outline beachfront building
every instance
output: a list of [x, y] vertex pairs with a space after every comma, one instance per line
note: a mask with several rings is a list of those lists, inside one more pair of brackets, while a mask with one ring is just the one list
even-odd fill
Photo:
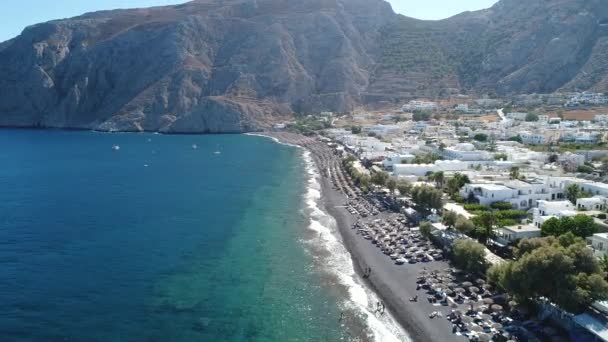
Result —
[[416, 176], [420, 177], [424, 176], [429, 172], [437, 172], [441, 171], [446, 172], [451, 172], [466, 171], [480, 163], [484, 163], [482, 161], [478, 162], [471, 162], [456, 160], [439, 160], [431, 164], [393, 164], [393, 174], [396, 176]]
[[540, 228], [533, 225], [520, 225], [508, 227], [501, 227], [496, 230], [496, 240], [501, 244], [506, 245], [514, 243], [522, 239], [527, 238], [541, 237], [541, 232]]
[[542, 200], [538, 201], [538, 208], [534, 208], [533, 213], [533, 223], [536, 227], [541, 228], [543, 223], [552, 218], [568, 217], [576, 215], [575, 206], [569, 201], [547, 201]]
[[589, 244], [589, 246], [597, 257], [602, 258], [605, 256], [608, 256], [608, 233], [596, 233], [587, 239]]
[[467, 184], [461, 189], [460, 194], [463, 198], [476, 201], [481, 204], [488, 205], [495, 202], [508, 202], [516, 209], [526, 210], [535, 207], [539, 201], [551, 201], [563, 199], [564, 195], [563, 184], [556, 182], [549, 178], [545, 179], [538, 178], [527, 181], [515, 180], [510, 180], [488, 183], [477, 183]]

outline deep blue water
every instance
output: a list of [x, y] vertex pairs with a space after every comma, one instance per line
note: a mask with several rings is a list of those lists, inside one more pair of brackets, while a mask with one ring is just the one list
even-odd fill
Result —
[[302, 233], [309, 220], [302, 212], [305, 177], [299, 151], [262, 138], [236, 135], [206, 136], [187, 135], [171, 136], [147, 134], [105, 134], [88, 132], [0, 130], [0, 318], [0, 341], [329, 341], [341, 339], [343, 333], [335, 321], [340, 314], [337, 297], [321, 285], [322, 281], [302, 243]]

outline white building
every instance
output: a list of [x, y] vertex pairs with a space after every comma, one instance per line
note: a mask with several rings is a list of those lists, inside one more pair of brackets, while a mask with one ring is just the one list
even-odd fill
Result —
[[396, 176], [411, 176], [411, 175], [420, 177], [425, 175], [429, 172], [437, 172], [441, 171], [445, 172], [454, 171], [463, 171], [467, 170], [472, 166], [469, 162], [454, 160], [439, 160], [432, 164], [393, 164], [393, 174]]
[[596, 114], [594, 120], [594, 121], [599, 122], [601, 122], [608, 123], [608, 114]]
[[467, 112], [469, 111], [469, 107], [468, 104], [464, 103], [465, 104], [459, 104], [455, 107], [455, 111], [462, 112]]
[[446, 159], [468, 161], [493, 160], [492, 155], [486, 151], [477, 150], [473, 144], [469, 143], [460, 143], [454, 146], [446, 148], [441, 152]]
[[476, 184], [466, 184], [460, 192], [461, 196], [465, 199], [472, 197], [474, 197], [478, 200], [479, 204], [488, 205], [495, 202], [508, 202], [512, 199], [517, 198], [517, 191], [504, 185], [488, 183], [478, 183]]
[[412, 100], [407, 104], [402, 107], [402, 111], [404, 112], [420, 110], [428, 110], [433, 111], [438, 109], [438, 104], [434, 102], [424, 101], [418, 101]]
[[576, 208], [579, 210], [595, 210], [599, 211], [604, 210], [607, 206], [608, 198], [601, 196], [595, 196], [590, 198], [581, 198], [577, 199]]
[[464, 186], [460, 193], [463, 198], [467, 199], [474, 196], [480, 204], [488, 205], [494, 202], [508, 202], [516, 209], [525, 210], [536, 207], [540, 201], [550, 201], [559, 200], [564, 198], [563, 183], [553, 184], [547, 179], [536, 179], [531, 181], [510, 180], [497, 183], [484, 183], [468, 184]]
[[538, 207], [533, 210], [533, 223], [536, 227], [541, 228], [543, 223], [551, 218], [567, 217], [576, 215], [575, 206], [569, 201], [557, 201], [553, 202], [541, 200], [537, 201]]
[[545, 135], [541, 133], [533, 133], [525, 131], [524, 131], [519, 134], [522, 140], [522, 143], [527, 144], [537, 145], [538, 144], [545, 144], [546, 142]]
[[506, 245], [517, 241], [525, 238], [529, 238], [540, 237], [541, 233], [541, 229], [533, 225], [517, 225], [519, 226], [504, 227], [497, 229], [496, 234], [496, 240], [500, 243]]
[[520, 121], [525, 121], [527, 114], [528, 113], [518, 112], [510, 112], [512, 113], [507, 113], [506, 116], [509, 119]]
[[588, 240], [590, 243], [590, 247], [593, 249], [594, 253], [597, 257], [602, 257], [608, 255], [608, 233], [597, 233], [588, 238]]

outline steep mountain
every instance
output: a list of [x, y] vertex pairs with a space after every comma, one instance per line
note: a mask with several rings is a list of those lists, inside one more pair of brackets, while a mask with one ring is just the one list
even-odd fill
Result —
[[397, 102], [415, 97], [436, 97], [458, 92], [510, 94], [567, 90], [608, 90], [608, 0], [502, 0], [490, 9], [464, 13], [442, 21], [424, 21], [394, 14], [389, 4], [381, 0], [197, 0], [181, 5], [139, 9], [96, 12], [70, 19], [53, 21], [28, 27], [21, 35], [0, 45], [0, 126], [68, 127], [107, 130], [182, 132], [238, 132], [258, 129], [285, 115], [325, 110], [348, 111], [358, 104], [384, 101]]
[[142, 9], [97, 12], [66, 20], [54, 21], [29, 27], [18, 37], [0, 46], [0, 125], [87, 128], [106, 130], [157, 130], [171, 132], [237, 132], [256, 129], [276, 115], [330, 109], [341, 111], [351, 110], [355, 102], [354, 96], [366, 88], [377, 45], [379, 28], [394, 14], [388, 4], [379, 0], [198, 0], [183, 5]]

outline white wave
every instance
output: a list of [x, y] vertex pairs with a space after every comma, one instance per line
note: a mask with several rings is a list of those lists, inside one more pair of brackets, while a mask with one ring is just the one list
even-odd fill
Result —
[[348, 289], [349, 297], [345, 305], [361, 313], [373, 335], [374, 341], [397, 341], [408, 341], [412, 340], [389, 313], [379, 317], [374, 314], [375, 306], [379, 299], [377, 295], [363, 284], [362, 280], [355, 271], [350, 254], [343, 243], [334, 218], [322, 210], [320, 206], [321, 192], [321, 186], [319, 180], [319, 175], [308, 151], [304, 151], [303, 155], [306, 165], [306, 171], [309, 176], [307, 192], [305, 196], [307, 206], [310, 213], [310, 223], [309, 228], [317, 234], [314, 242], [316, 246], [321, 246], [330, 253], [329, 260], [324, 260], [327, 267], [327, 271], [336, 276], [340, 283]]

